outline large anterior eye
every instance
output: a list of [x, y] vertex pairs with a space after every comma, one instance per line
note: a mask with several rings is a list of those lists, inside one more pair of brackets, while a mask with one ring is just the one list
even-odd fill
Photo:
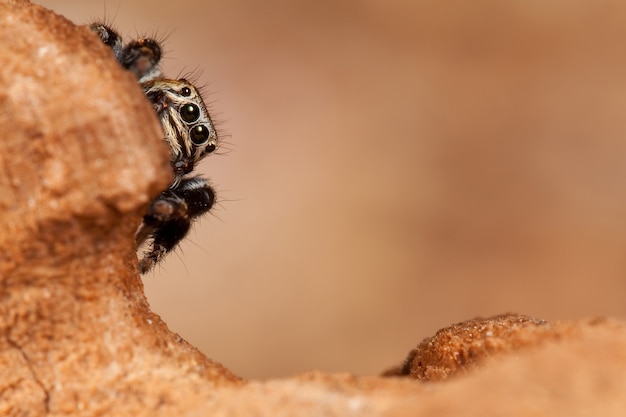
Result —
[[179, 111], [182, 118], [186, 123], [192, 123], [199, 119], [200, 113], [199, 107], [192, 103], [189, 103], [182, 106]]
[[210, 135], [209, 129], [203, 125], [198, 125], [190, 128], [190, 138], [193, 144], [197, 146], [201, 146], [207, 142]]

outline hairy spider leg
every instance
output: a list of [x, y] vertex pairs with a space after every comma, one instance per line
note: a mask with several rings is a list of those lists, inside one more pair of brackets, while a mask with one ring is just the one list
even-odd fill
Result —
[[146, 232], [139, 231], [137, 236], [144, 234], [144, 240], [148, 235], [152, 236], [149, 248], [139, 262], [139, 269], [142, 274], [147, 272], [156, 264], [186, 236], [194, 220], [209, 211], [215, 203], [215, 192], [205, 179], [200, 177], [182, 178], [176, 185], [160, 194], [157, 198], [152, 201], [143, 221]]

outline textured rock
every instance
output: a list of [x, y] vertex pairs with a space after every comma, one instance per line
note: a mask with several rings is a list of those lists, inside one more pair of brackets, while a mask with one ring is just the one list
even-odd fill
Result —
[[351, 415], [368, 416], [547, 415], [622, 415], [626, 405], [626, 327], [621, 323], [608, 320], [550, 323], [524, 316], [508, 315], [467, 321], [442, 330], [412, 351], [404, 366], [387, 373], [398, 377], [360, 377], [312, 373], [282, 380], [244, 382], [175, 335], [148, 307], [136, 266], [133, 235], [145, 206], [170, 180], [167, 154], [155, 116], [132, 76], [121, 71], [108, 50], [89, 31], [26, 1], [0, 0], [0, 126], [4, 135], [0, 144], [0, 403], [0, 415], [163, 416], [167, 415], [212, 416]]
[[[186, 415], [242, 416], [311, 415], [338, 416], [352, 415], [365, 416], [474, 416], [495, 415], [550, 416], [590, 415], [621, 416], [626, 405], [626, 327], [621, 323], [602, 319], [577, 322], [550, 323], [535, 322], [527, 317], [509, 315], [460, 323], [438, 333], [449, 335], [430, 348], [433, 366], [442, 366], [441, 358], [456, 350], [471, 350], [491, 331], [503, 348], [474, 350], [483, 360], [457, 365], [456, 376], [440, 383], [418, 383], [409, 378], [354, 377], [349, 375], [332, 375], [313, 373], [290, 379], [262, 382], [251, 382], [241, 387], [217, 389], [214, 396]], [[493, 329], [482, 332], [477, 329]]]
[[433, 337], [427, 338], [415, 349], [410, 354], [402, 367], [390, 370], [384, 373], [389, 376], [408, 376], [423, 381], [432, 381], [443, 380], [460, 370], [467, 372], [472, 369], [483, 360], [494, 355], [517, 350], [524, 346], [535, 345], [558, 335], [550, 324], [545, 321], [513, 314], [506, 314], [500, 316], [473, 319], [439, 330]]
[[169, 331], [160, 318], [149, 311], [135, 264], [133, 235], [148, 200], [168, 184], [169, 166], [158, 123], [136, 82], [116, 65], [109, 51], [89, 31], [26, 1], [1, 1], [0, 6], [0, 129], [3, 133], [0, 143], [0, 231], [0, 415], [39, 415], [48, 410], [52, 415], [83, 410], [96, 414], [110, 412], [120, 404], [141, 405], [144, 410], [166, 407], [210, 384], [233, 383], [238, 379]]

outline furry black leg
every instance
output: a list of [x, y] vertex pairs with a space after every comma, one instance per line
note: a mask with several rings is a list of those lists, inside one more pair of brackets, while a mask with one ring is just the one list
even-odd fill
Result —
[[151, 236], [150, 246], [139, 263], [140, 272], [144, 273], [150, 270], [154, 265], [160, 261], [165, 254], [175, 248], [178, 244], [187, 234], [193, 221], [209, 211], [215, 203], [215, 193], [206, 180], [200, 177], [182, 178], [167, 190], [161, 193], [151, 204], [136, 237], [138, 245]]

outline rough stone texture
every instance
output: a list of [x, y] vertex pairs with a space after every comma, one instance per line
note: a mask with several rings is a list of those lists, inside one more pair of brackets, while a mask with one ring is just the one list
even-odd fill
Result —
[[212, 384], [235, 383], [238, 379], [169, 331], [160, 318], [150, 312], [136, 268], [132, 237], [148, 200], [168, 184], [169, 162], [156, 119], [133, 77], [120, 70], [105, 47], [89, 31], [26, 1], [1, 1], [0, 6], [0, 130], [2, 134], [0, 157], [0, 231], [0, 415], [59, 415], [80, 411], [88, 415], [106, 415], [123, 404], [141, 404], [145, 414], [156, 408], [165, 410]]
[[609, 326], [619, 331], [624, 331], [622, 324], [601, 318], [578, 322], [558, 322], [552, 323], [527, 316], [512, 314], [504, 314], [487, 318], [476, 318], [452, 325], [437, 332], [434, 336], [424, 339], [415, 349], [411, 351], [403, 365], [388, 370], [382, 375], [389, 376], [407, 376], [421, 381], [430, 382], [440, 381], [459, 374], [463, 375], [471, 372], [486, 360], [507, 353], [517, 353], [525, 347], [537, 347], [551, 341], [581, 337], [581, 328]]
[[[590, 321], [520, 326], [528, 317], [510, 316], [505, 320], [500, 316], [490, 319], [461, 323], [443, 331], [449, 334], [451, 343], [440, 343], [438, 356], [445, 356], [446, 352], [461, 347], [454, 339], [475, 343], [474, 338], [468, 336], [468, 330], [476, 326], [491, 327], [503, 336], [502, 354], [490, 356], [497, 351], [484, 350], [480, 353], [485, 360], [482, 366], [470, 365], [466, 374], [461, 365], [457, 370], [458, 378], [435, 384], [418, 383], [406, 378], [355, 377], [348, 375], [332, 375], [313, 373], [289, 379], [263, 382], [250, 382], [242, 387], [219, 388], [211, 398], [186, 415], [245, 416], [253, 415], [266, 416], [318, 415], [329, 416], [483, 416], [487, 415], [554, 416], [588, 415], [621, 416], [626, 405], [626, 328], [623, 323], [600, 319]], [[523, 349], [513, 349], [505, 343], [506, 321], [523, 330], [512, 330], [513, 340], [525, 339], [527, 343]], [[473, 332], [478, 339], [483, 336], [478, 332]], [[547, 329], [542, 337], [540, 329]], [[436, 358], [431, 365], [438, 365]]]
[[427, 338], [415, 349], [410, 354], [402, 367], [387, 371], [384, 375], [393, 376], [409, 376], [422, 381], [432, 381], [443, 380], [459, 371], [468, 372], [487, 357], [497, 354], [516, 350], [523, 346], [534, 345], [544, 340], [557, 336], [560, 332], [555, 332], [553, 327], [545, 321], [530, 317], [511, 314], [505, 314], [500, 316], [473, 319], [439, 330], [433, 337]]
[[[0, 415], [163, 416], [168, 415], [207, 416], [357, 415], [361, 416], [544, 415], [622, 415], [626, 405], [626, 332], [624, 324], [608, 320], [552, 323], [514, 315], [472, 320], [443, 329], [412, 352], [402, 368], [387, 373], [414, 378], [362, 377], [313, 373], [282, 380], [244, 382], [169, 331], [159, 317], [150, 312], [136, 268], [133, 235], [147, 202], [169, 182], [167, 152], [161, 141], [158, 123], [132, 76], [121, 71], [105, 47], [89, 31], [26, 1], [0, 0], [0, 126], [4, 135], [0, 145], [0, 312]], [[416, 382], [438, 380], [460, 375], [438, 384]]]

